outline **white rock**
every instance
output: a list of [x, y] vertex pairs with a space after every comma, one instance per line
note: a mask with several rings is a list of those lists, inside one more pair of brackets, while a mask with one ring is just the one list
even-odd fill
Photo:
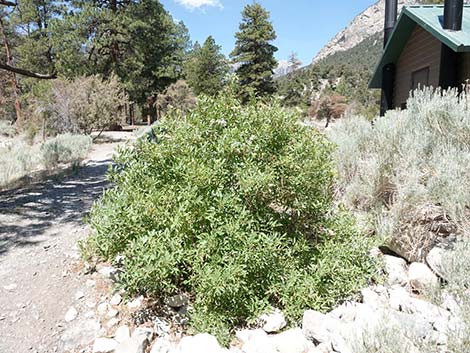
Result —
[[89, 319], [94, 317], [95, 316], [95, 312], [93, 311], [89, 311], [85, 313], [84, 316], [85, 318]]
[[408, 281], [407, 264], [405, 260], [399, 257], [392, 256], [388, 255], [384, 255], [385, 272], [386, 272], [388, 277], [387, 281], [389, 285], [399, 284], [400, 285], [406, 285]]
[[278, 310], [275, 310], [275, 311], [269, 314], [265, 314], [260, 317], [260, 319], [264, 324], [262, 328], [268, 333], [273, 333], [278, 332], [284, 328], [287, 324], [286, 320], [282, 312]]
[[121, 343], [129, 339], [130, 339], [130, 330], [128, 326], [126, 325], [122, 325], [124, 326], [120, 326], [116, 331], [114, 335], [114, 339], [119, 343]]
[[111, 298], [110, 303], [112, 305], [119, 305], [121, 303], [122, 299], [121, 295], [120, 294], [116, 294]]
[[104, 353], [113, 352], [119, 344], [114, 339], [106, 338], [97, 338], [94, 343], [93, 346], [92, 352], [95, 353]]
[[73, 351], [79, 346], [89, 345], [91, 341], [95, 339], [98, 335], [101, 328], [100, 322], [93, 320], [78, 320], [70, 325], [62, 335], [61, 340], [63, 344], [64, 351]]
[[319, 312], [313, 310], [309, 310], [304, 313], [302, 323], [302, 329], [303, 333], [307, 339], [315, 343], [321, 343], [330, 341], [330, 333], [327, 329], [326, 323], [328, 320], [327, 316]]
[[70, 307], [67, 312], [65, 316], [65, 320], [66, 322], [70, 322], [76, 319], [78, 315], [78, 311], [73, 307]]
[[271, 344], [275, 351], [279, 353], [303, 353], [314, 347], [313, 343], [309, 342], [305, 337], [302, 332], [301, 328], [294, 328], [281, 333], [270, 337]]
[[127, 340], [119, 344], [115, 351], [115, 353], [144, 353], [149, 342], [148, 341], [146, 337], [142, 335], [136, 335], [138, 336], [134, 336]]
[[108, 310], [107, 315], [108, 318], [112, 318], [116, 317], [119, 313], [120, 312], [116, 309], [111, 308], [111, 309]]
[[133, 331], [132, 336], [132, 337], [143, 336], [147, 338], [150, 342], [153, 338], [154, 334], [154, 330], [151, 328], [143, 326], [139, 327], [138, 327]]
[[351, 322], [355, 320], [357, 309], [356, 310], [357, 303], [351, 302], [346, 302], [334, 309], [329, 313], [326, 315], [333, 318], [341, 320], [343, 322]]
[[107, 322], [106, 326], [107, 328], [111, 328], [119, 324], [120, 320], [117, 318], [112, 318]]
[[445, 275], [443, 267], [443, 260], [452, 254], [453, 250], [454, 243], [450, 240], [442, 239], [440, 243], [433, 248], [428, 254], [426, 258], [426, 262], [433, 272], [437, 274], [440, 277], [445, 279]]
[[363, 303], [368, 305], [373, 308], [378, 308], [383, 307], [387, 302], [389, 300], [381, 296], [373, 290], [370, 288], [365, 288], [361, 290], [362, 300], [363, 298]]
[[168, 353], [173, 352], [176, 347], [176, 345], [169, 341], [169, 340], [161, 338], [157, 338], [154, 343], [150, 352], [151, 353]]
[[76, 295], [75, 293], [75, 298], [76, 300], [80, 300], [80, 299], [84, 298], [85, 294], [84, 295], [83, 291], [77, 291]]
[[419, 291], [423, 290], [423, 289], [432, 287], [438, 285], [438, 280], [437, 276], [433, 273], [429, 267], [422, 263], [412, 263], [409, 268], [409, 282], [412, 288]]
[[102, 276], [109, 279], [113, 279], [117, 272], [117, 269], [111, 266], [107, 266], [100, 268], [98, 271]]
[[143, 296], [139, 296], [141, 297], [136, 298], [133, 300], [127, 303], [127, 307], [130, 309], [137, 309], [141, 307], [142, 305], [143, 300]]
[[102, 316], [106, 315], [108, 311], [110, 308], [109, 304], [105, 302], [98, 304], [97, 310], [98, 314]]
[[218, 343], [217, 339], [213, 336], [208, 334], [199, 334], [195, 336], [185, 337], [180, 341], [176, 350], [179, 353], [222, 353], [222, 349]]
[[245, 353], [277, 353], [272, 346], [268, 334], [264, 330], [260, 329], [254, 330], [241, 330], [236, 333], [237, 338], [241, 341], [242, 345], [242, 351]]

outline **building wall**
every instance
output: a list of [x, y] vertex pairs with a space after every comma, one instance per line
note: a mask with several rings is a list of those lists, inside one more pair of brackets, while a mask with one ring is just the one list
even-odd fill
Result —
[[419, 70], [429, 67], [429, 86], [437, 87], [439, 83], [440, 60], [441, 54], [441, 43], [426, 31], [417, 25], [404, 48], [396, 66], [396, 73], [394, 93], [394, 103], [395, 107], [399, 107], [406, 103], [408, 97], [412, 86], [412, 73]]
[[461, 65], [459, 73], [460, 83], [464, 83], [466, 80], [470, 80], [470, 53], [462, 53], [460, 59]]

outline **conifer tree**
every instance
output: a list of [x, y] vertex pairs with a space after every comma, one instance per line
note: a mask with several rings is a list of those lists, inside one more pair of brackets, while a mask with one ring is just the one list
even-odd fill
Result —
[[221, 47], [217, 45], [213, 37], [209, 36], [201, 47], [197, 41], [185, 64], [185, 71], [186, 81], [193, 90], [196, 95], [203, 94], [214, 96], [223, 88], [224, 83], [224, 79], [229, 69], [227, 61], [225, 57], [221, 52]]
[[242, 21], [236, 34], [236, 45], [231, 55], [233, 62], [239, 65], [236, 71], [239, 78], [242, 98], [246, 99], [253, 94], [257, 96], [265, 96], [274, 93], [275, 89], [275, 85], [273, 79], [273, 74], [277, 64], [274, 54], [278, 49], [270, 43], [276, 39], [276, 34], [272, 24], [269, 18], [269, 12], [258, 3], [254, 3], [245, 7], [242, 13]]

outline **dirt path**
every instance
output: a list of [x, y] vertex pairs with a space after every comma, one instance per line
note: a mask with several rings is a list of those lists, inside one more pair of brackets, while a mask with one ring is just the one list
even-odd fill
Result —
[[60, 180], [51, 180], [25, 188], [0, 193], [0, 353], [15, 353], [32, 352], [43, 353], [66, 351], [61, 340], [67, 327], [64, 318], [65, 314], [77, 299], [77, 294], [87, 287], [93, 286], [77, 269], [80, 262], [76, 241], [88, 235], [88, 229], [82, 220], [89, 210], [93, 201], [99, 198], [107, 184], [105, 175], [117, 142], [96, 145], [82, 168], [75, 174]]

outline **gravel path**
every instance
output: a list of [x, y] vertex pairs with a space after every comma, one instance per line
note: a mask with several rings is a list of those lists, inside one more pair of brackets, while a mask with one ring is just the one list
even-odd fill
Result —
[[0, 194], [0, 353], [11, 353], [38, 352], [36, 353], [62, 352], [66, 351], [61, 340], [67, 328], [64, 318], [67, 311], [76, 300], [77, 292], [90, 285], [80, 271], [80, 262], [76, 241], [88, 235], [88, 229], [82, 220], [89, 210], [93, 201], [97, 199], [108, 185], [105, 175], [117, 143], [106, 143], [94, 146], [89, 158], [77, 173], [61, 180], [50, 180], [24, 188], [7, 191]]

